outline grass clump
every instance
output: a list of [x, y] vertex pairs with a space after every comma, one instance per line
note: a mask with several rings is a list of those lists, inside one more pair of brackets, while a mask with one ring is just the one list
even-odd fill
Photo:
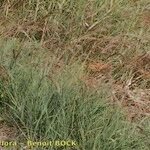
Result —
[[[10, 79], [5, 85], [1, 84], [0, 93], [6, 96], [1, 97], [1, 104], [3, 104], [3, 114], [8, 122], [12, 122], [17, 125], [20, 133], [16, 139], [22, 142], [31, 139], [37, 141], [47, 140], [70, 139], [74, 140], [78, 143], [74, 148], [78, 150], [91, 149], [95, 150], [100, 149], [106, 150], [117, 149], [122, 149], [126, 150], [133, 149], [140, 150], [143, 148], [148, 149], [148, 146], [143, 139], [147, 136], [142, 136], [137, 131], [137, 125], [130, 124], [124, 119], [122, 111], [115, 105], [111, 105], [109, 102], [111, 95], [111, 84], [104, 81], [96, 89], [88, 88], [82, 78], [85, 74], [85, 70], [80, 61], [64, 67], [63, 69], [58, 72], [52, 74], [51, 71], [52, 64], [56, 62], [51, 62], [50, 65], [43, 69], [40, 68], [40, 61], [36, 67], [33, 65], [22, 67], [21, 63], [25, 62], [26, 57], [22, 57], [22, 61], [16, 63], [9, 72]], [[48, 149], [65, 149], [65, 147], [50, 147]], [[9, 68], [9, 63], [7, 67]]]
[[[140, 149], [144, 146], [146, 147], [143, 142], [137, 134], [136, 136], [136, 130], [123, 119], [121, 111], [118, 109], [116, 112], [116, 106], [110, 106], [107, 101], [109, 94], [108, 86], [104, 85], [96, 90], [86, 90], [85, 84], [79, 83], [82, 82], [78, 80], [75, 82], [73, 75], [69, 75], [70, 70], [61, 74], [61, 79], [57, 78], [52, 81], [48, 79], [41, 74], [39, 74], [39, 70], [35, 69], [26, 69], [28, 70], [20, 69], [13, 71], [12, 75], [13, 79], [5, 88], [5, 93], [7, 96], [8, 101], [4, 103], [9, 121], [16, 122], [19, 127], [22, 128], [20, 137], [23, 139], [46, 140], [67, 139], [72, 139], [77, 141], [78, 145], [75, 149], [94, 149], [92, 150], [101, 149]], [[3, 103], [4, 98], [0, 101]]]

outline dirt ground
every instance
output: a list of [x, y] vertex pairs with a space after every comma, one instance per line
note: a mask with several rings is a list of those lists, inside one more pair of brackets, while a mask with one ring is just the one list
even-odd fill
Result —
[[15, 130], [16, 131], [15, 127], [10, 126], [4, 122], [0, 122], [0, 150], [3, 150], [7, 149], [1, 146], [2, 141], [12, 141], [14, 138], [15, 140], [16, 134]]

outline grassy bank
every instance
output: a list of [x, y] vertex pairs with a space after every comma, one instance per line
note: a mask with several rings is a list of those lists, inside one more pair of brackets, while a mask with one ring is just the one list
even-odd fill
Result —
[[[149, 101], [150, 97], [148, 92], [150, 87], [150, 53], [149, 55], [150, 41], [149, 35], [150, 13], [149, 4], [148, 0], [129, 0], [125, 1], [121, 0], [96, 0], [92, 1], [82, 0], [62, 0], [51, 1], [29, 0], [21, 1], [14, 0], [12, 1], [1, 1], [0, 14], [0, 83], [0, 100], [1, 122], [6, 122], [10, 125], [14, 125], [17, 129], [15, 139], [21, 143], [25, 143], [26, 139], [39, 140], [74, 140], [78, 143], [75, 147], [69, 149], [82, 150], [148, 150], [150, 145], [149, 140]], [[49, 148], [50, 149], [68, 149], [65, 147]], [[18, 146], [24, 147], [24, 144]], [[146, 97], [142, 98], [145, 93]]]

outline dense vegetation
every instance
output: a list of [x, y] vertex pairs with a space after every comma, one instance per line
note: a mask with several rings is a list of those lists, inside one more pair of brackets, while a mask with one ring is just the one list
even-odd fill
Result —
[[[71, 139], [77, 141], [78, 145], [73, 148], [59, 147], [51, 148], [50, 149], [89, 150], [148, 150], [150, 146], [150, 130], [149, 126], [150, 98], [150, 55], [149, 51], [150, 47], [150, 5], [149, 0], [10, 0], [2, 0], [0, 3], [0, 99], [0, 121], [16, 127], [16, 136], [14, 138], [22, 143], [27, 139], [42, 140]], [[24, 147], [23, 143], [18, 146]]]

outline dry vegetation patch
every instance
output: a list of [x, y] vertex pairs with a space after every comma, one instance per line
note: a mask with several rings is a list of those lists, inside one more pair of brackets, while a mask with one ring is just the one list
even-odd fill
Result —
[[3, 140], [11, 140], [15, 139], [17, 134], [16, 135], [17, 132], [15, 131], [17, 131], [15, 127], [7, 125], [9, 124], [5, 122], [0, 122], [0, 138], [1, 142]]
[[[31, 135], [36, 137], [40, 132], [44, 134], [43, 130], [48, 130], [44, 133], [52, 133], [57, 136], [62, 135], [54, 132], [57, 127], [54, 122], [53, 131], [51, 130], [49, 116], [55, 114], [55, 109], [63, 112], [65, 116], [56, 116], [61, 119], [58, 122], [62, 123], [62, 117], [65, 124], [65, 132], [67, 125], [79, 129], [84, 123], [78, 125], [78, 121], [82, 121], [84, 117], [88, 120], [89, 115], [83, 117], [76, 121], [81, 110], [85, 109], [83, 113], [88, 115], [88, 108], [86, 108], [87, 102], [86, 98], [94, 96], [97, 103], [92, 102], [93, 109], [90, 113], [93, 120], [94, 126], [99, 121], [100, 115], [96, 122], [94, 119], [101, 110], [98, 105], [102, 97], [90, 93], [89, 91], [95, 90], [100, 93], [110, 95], [103, 98], [109, 99], [108, 103], [120, 105], [125, 111], [125, 117], [132, 122], [134, 122], [150, 116], [150, 48], [150, 15], [148, 6], [149, 0], [104, 0], [100, 1], [96, 0], [77, 0], [65, 1], [58, 0], [54, 1], [42, 0], [44, 1], [36, 0], [5, 0], [0, 2], [0, 37], [3, 39], [0, 46], [2, 53], [2, 57], [0, 57], [0, 80], [9, 82], [10, 77], [7, 71], [12, 72], [12, 80], [18, 77], [8, 88], [10, 98], [13, 103], [15, 109], [12, 109], [14, 113], [21, 117], [21, 121], [26, 124]], [[0, 138], [11, 137], [13, 129], [4, 123], [0, 124]], [[83, 136], [83, 141], [87, 138], [87, 134], [83, 127], [75, 136], [79, 136], [81, 131], [81, 139]], [[69, 125], [66, 120], [66, 116], [71, 114], [73, 111], [74, 115]], [[88, 133], [97, 133], [100, 128], [96, 126], [96, 129], [90, 129]], [[106, 91], [103, 92], [103, 86], [109, 86], [109, 93]], [[110, 139], [115, 146], [118, 139], [114, 140], [112, 135]], [[80, 91], [80, 84], [78, 85], [80, 81], [85, 86]], [[86, 90], [89, 92], [84, 98], [82, 96]], [[46, 128], [42, 130], [40, 127], [47, 125], [50, 129]], [[84, 107], [80, 108], [83, 104], [79, 104], [85, 100]], [[32, 99], [37, 100], [36, 105], [33, 103]], [[53, 101], [49, 105], [46, 100]], [[32, 119], [31, 115], [34, 109], [34, 115]], [[32, 124], [29, 123], [28, 119], [31, 119]], [[79, 62], [79, 66], [73, 65]], [[64, 112], [70, 110], [70, 114]], [[37, 113], [41, 115], [38, 119]], [[64, 108], [61, 110], [61, 103]], [[110, 143], [107, 140], [103, 143]], [[63, 104], [59, 100], [64, 100]], [[78, 103], [78, 99], [83, 99]], [[49, 108], [53, 110], [49, 113]], [[60, 133], [64, 134], [61, 129]], [[77, 75], [81, 70], [81, 74]], [[87, 122], [87, 126], [91, 123]], [[34, 131], [30, 131], [31, 127]], [[52, 96], [50, 91], [53, 91]], [[91, 103], [88, 107], [91, 108]]]

